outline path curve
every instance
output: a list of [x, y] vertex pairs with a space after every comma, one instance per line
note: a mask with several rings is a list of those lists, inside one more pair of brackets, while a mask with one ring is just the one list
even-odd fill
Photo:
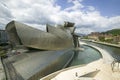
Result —
[[82, 42], [80, 42], [80, 44], [87, 45], [92, 47], [98, 50], [101, 54], [104, 62], [110, 64], [114, 61], [114, 58], [109, 54], [110, 53], [106, 51], [106, 50], [96, 46], [92, 45]]

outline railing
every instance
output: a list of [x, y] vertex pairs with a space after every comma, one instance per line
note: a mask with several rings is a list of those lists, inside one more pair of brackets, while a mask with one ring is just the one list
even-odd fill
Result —
[[120, 65], [119, 67], [120, 61], [120, 60], [114, 59], [115, 60], [111, 63], [111, 67], [113, 72], [120, 71]]

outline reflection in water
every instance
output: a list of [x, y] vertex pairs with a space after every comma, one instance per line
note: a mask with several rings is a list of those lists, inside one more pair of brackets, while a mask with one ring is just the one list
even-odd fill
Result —
[[106, 50], [107, 51], [112, 55], [115, 59], [120, 60], [120, 48], [109, 46], [101, 44], [90, 42], [86, 42], [89, 44], [91, 44], [99, 47]]
[[74, 59], [70, 65], [71, 66], [83, 64], [86, 64], [96, 60], [100, 58], [101, 58], [101, 56], [99, 52], [95, 49], [88, 46], [80, 46], [85, 49], [82, 51], [78, 51], [80, 52], [76, 53], [76, 57], [75, 55]]

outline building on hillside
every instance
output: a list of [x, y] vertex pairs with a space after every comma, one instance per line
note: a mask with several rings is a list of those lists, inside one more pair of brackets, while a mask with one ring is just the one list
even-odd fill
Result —
[[120, 35], [116, 35], [118, 36], [114, 36], [113, 41], [120, 44]]
[[96, 32], [93, 32], [87, 36], [89, 37], [87, 38], [99, 41], [99, 38], [102, 37], [105, 39], [103, 40], [112, 40], [113, 39], [113, 35], [112, 34], [108, 34]]
[[99, 41], [103, 41], [111, 43], [116, 43], [120, 44], [120, 35], [115, 36], [111, 34], [103, 33], [96, 32], [92, 32], [92, 33], [88, 35], [89, 40], [90, 39]]
[[105, 40], [112, 39], [113, 39], [113, 35], [111, 34], [104, 34]]
[[100, 33], [98, 32], [92, 32], [92, 33], [88, 35], [88, 37], [89, 39], [98, 40], [100, 35]]

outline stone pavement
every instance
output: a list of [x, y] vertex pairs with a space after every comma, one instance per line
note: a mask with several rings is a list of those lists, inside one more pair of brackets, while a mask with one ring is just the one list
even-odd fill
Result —
[[5, 78], [6, 80], [5, 73], [2, 62], [1, 61], [1, 56], [0, 59], [0, 80], [5, 80]]
[[[50, 80], [90, 80], [88, 79], [93, 80], [120, 80], [120, 71], [117, 69], [116, 68], [117, 65], [115, 63], [115, 67], [114, 65], [116, 71], [113, 71], [111, 65], [111, 64], [114, 60], [114, 58], [105, 50], [95, 46], [91, 45], [88, 46], [90, 46], [97, 49], [98, 50], [99, 50], [102, 56], [102, 58], [96, 61], [90, 63], [85, 66], [81, 67], [68, 70], [62, 72], [52, 79]], [[95, 71], [96, 69], [96, 71], [99, 70], [99, 72], [95, 75], [92, 77], [84, 77], [84, 78], [80, 76], [82, 76], [88, 74]], [[83, 43], [81, 44], [87, 45], [89, 44]], [[120, 65], [119, 68], [120, 70]], [[77, 77], [76, 75], [77, 72]]]

